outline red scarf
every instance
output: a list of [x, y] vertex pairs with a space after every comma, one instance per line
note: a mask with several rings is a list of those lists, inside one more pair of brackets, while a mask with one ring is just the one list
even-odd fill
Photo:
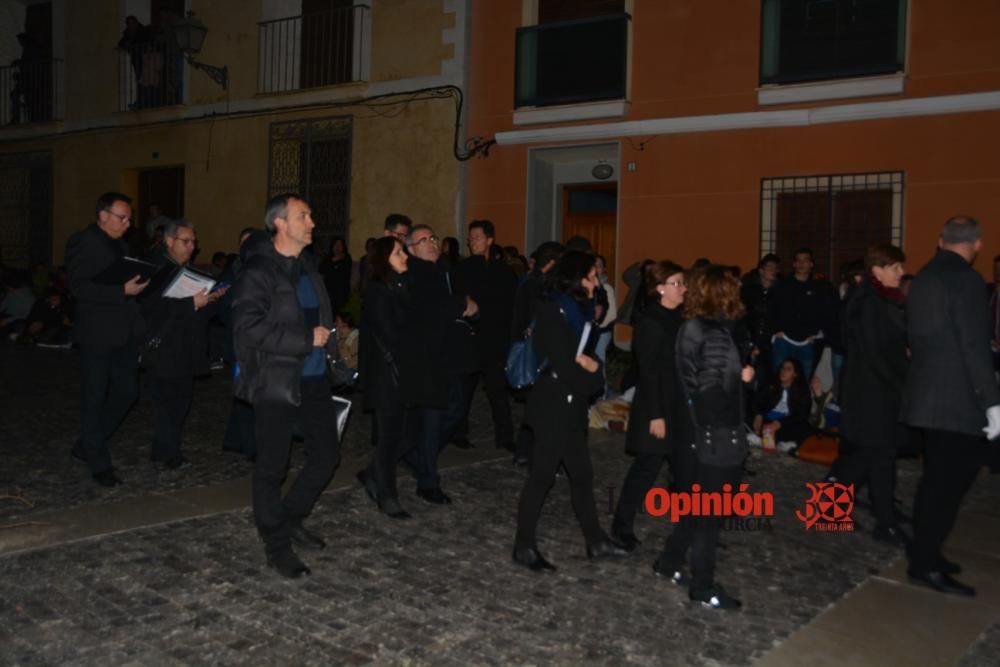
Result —
[[872, 273], [868, 273], [868, 278], [870, 283], [882, 297], [898, 305], [902, 306], [905, 301], [905, 296], [901, 289], [887, 287], [880, 282]]

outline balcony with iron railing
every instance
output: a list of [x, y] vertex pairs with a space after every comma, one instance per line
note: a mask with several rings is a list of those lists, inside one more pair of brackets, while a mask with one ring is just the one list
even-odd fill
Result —
[[8, 66], [0, 67], [0, 125], [5, 126], [44, 122], [62, 119], [62, 88], [64, 61], [57, 59], [17, 61]]
[[628, 14], [618, 14], [585, 19], [535, 25], [518, 29], [516, 35], [515, 93], [515, 108], [547, 106], [624, 99], [627, 91]]
[[367, 75], [367, 57], [369, 33], [370, 7], [363, 5], [354, 6], [261, 22], [259, 26], [259, 56], [257, 93], [262, 94], [278, 93], [364, 81]]
[[118, 47], [119, 67], [118, 110], [123, 111], [133, 111], [181, 104], [183, 100], [184, 60], [182, 53], [172, 38], [137, 41]]

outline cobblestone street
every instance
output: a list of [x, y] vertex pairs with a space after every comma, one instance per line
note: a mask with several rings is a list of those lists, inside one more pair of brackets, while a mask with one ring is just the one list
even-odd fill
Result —
[[[667, 529], [666, 520], [641, 516], [636, 529], [645, 544], [628, 560], [588, 562], [562, 477], [551, 491], [540, 528], [542, 552], [560, 568], [552, 576], [539, 576], [510, 563], [515, 504], [525, 474], [493, 451], [487, 406], [480, 395], [474, 406], [473, 431], [481, 461], [445, 469], [442, 486], [454, 499], [453, 506], [431, 506], [414, 497], [407, 475], [400, 474], [401, 501], [415, 518], [400, 523], [380, 515], [359, 487], [342, 485], [325, 493], [308, 523], [330, 543], [323, 552], [300, 552], [314, 573], [303, 580], [287, 581], [267, 569], [248, 508], [222, 512], [27, 550], [3, 549], [5, 539], [32, 526], [0, 530], [0, 665], [381, 664], [541, 664], [746, 665], [760, 658], [870, 583], [891, 581], [902, 553], [870, 539], [868, 512], [855, 510], [861, 528], [852, 534], [807, 532], [795, 515], [808, 497], [805, 482], [819, 480], [825, 469], [786, 456], [755, 454], [750, 463], [750, 491], [771, 491], [776, 498], [771, 530], [724, 532], [717, 579], [745, 602], [743, 611], [728, 614], [691, 605], [685, 591], [653, 576], [650, 568]], [[252, 465], [219, 449], [230, 403], [224, 373], [198, 382], [183, 446], [194, 467], [184, 471], [162, 473], [148, 461], [151, 417], [146, 391], [113, 442], [113, 457], [126, 484], [113, 491], [98, 490], [82, 467], [68, 459], [77, 424], [76, 354], [5, 346], [0, 347], [2, 462], [0, 493], [24, 495], [35, 507], [27, 508], [8, 498], [0, 507], [8, 524], [105, 503], [109, 508], [126, 499], [140, 504], [162, 490], [214, 486], [248, 476]], [[969, 559], [968, 580], [982, 591], [976, 609], [979, 625], [960, 653], [966, 666], [995, 665], [1000, 641], [1000, 611], [996, 561], [981, 555]], [[595, 487], [603, 513], [628, 464], [621, 435], [592, 431]], [[988, 539], [975, 526], [997, 526], [998, 476], [980, 478], [963, 509], [975, 517], [968, 539]], [[346, 467], [366, 457], [368, 418], [354, 415], [344, 445]], [[901, 461], [898, 493], [908, 507], [920, 472], [917, 462]], [[901, 583], [893, 589], [938, 603], [944, 599]], [[883, 622], [877, 613], [865, 623]]]

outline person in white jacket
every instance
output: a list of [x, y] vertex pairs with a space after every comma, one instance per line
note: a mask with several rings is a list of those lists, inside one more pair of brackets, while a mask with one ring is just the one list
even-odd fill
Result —
[[618, 315], [617, 302], [614, 287], [609, 281], [606, 269], [606, 259], [598, 254], [596, 264], [600, 283], [597, 291], [603, 290], [606, 297], [606, 301], [595, 293], [600, 310], [597, 315], [597, 322], [598, 336], [594, 354], [600, 359], [605, 378], [605, 396], [608, 392], [606, 368], [607, 352], [612, 340], [614, 325]]

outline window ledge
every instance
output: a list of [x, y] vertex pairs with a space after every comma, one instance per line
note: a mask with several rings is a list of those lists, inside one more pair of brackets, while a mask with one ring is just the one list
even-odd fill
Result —
[[891, 76], [868, 77], [833, 81], [815, 82], [802, 84], [770, 85], [758, 88], [758, 105], [770, 105], [863, 97], [902, 94], [904, 90], [905, 76], [902, 72]]
[[629, 104], [625, 99], [600, 102], [546, 107], [527, 107], [515, 110], [513, 116], [514, 125], [524, 125], [598, 119], [604, 118], [623, 117], [627, 115], [629, 108]]

